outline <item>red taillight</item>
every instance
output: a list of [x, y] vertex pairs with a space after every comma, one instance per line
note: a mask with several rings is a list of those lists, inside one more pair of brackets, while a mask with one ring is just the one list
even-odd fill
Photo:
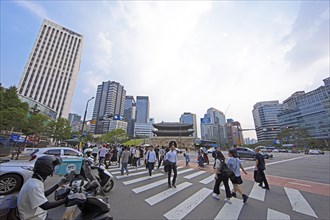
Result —
[[35, 159], [36, 157], [36, 155], [31, 155], [31, 157], [29, 161], [31, 161]]

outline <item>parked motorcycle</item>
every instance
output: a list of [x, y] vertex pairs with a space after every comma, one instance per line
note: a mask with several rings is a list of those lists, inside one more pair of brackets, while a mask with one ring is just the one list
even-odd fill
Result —
[[81, 172], [80, 170], [80, 175], [82, 178], [91, 182], [92, 181], [97, 180], [100, 185], [103, 192], [104, 193], [110, 192], [112, 189], [114, 185], [113, 176], [106, 170], [104, 166], [100, 165], [98, 166], [94, 166], [92, 161], [88, 159], [84, 159], [82, 163]]
[[[111, 220], [113, 219], [110, 214], [110, 205], [106, 196], [100, 194], [99, 188], [101, 187], [97, 180], [91, 181], [79, 178], [75, 178], [68, 186], [57, 190], [54, 196], [56, 201], [57, 200], [68, 197], [66, 205], [67, 208], [62, 218], [79, 220], [81, 219], [102, 220]], [[76, 216], [75, 209], [69, 208], [74, 206], [79, 207], [80, 213]]]

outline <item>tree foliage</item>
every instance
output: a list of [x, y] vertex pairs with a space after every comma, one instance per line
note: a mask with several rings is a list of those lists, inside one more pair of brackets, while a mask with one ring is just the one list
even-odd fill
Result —
[[47, 126], [47, 133], [48, 137], [53, 138], [55, 142], [56, 141], [61, 141], [70, 138], [72, 134], [71, 133], [71, 126], [68, 120], [64, 118], [59, 118], [55, 121], [50, 121], [48, 125]]
[[101, 140], [102, 142], [111, 143], [120, 143], [126, 140], [127, 140], [127, 136], [126, 132], [122, 129], [116, 129], [106, 134], [102, 135]]
[[0, 129], [3, 130], [18, 130], [22, 129], [25, 125], [26, 120], [26, 116], [28, 112], [29, 108], [27, 103], [22, 103], [18, 97], [16, 87], [12, 86], [7, 89], [6, 89], [0, 85]]

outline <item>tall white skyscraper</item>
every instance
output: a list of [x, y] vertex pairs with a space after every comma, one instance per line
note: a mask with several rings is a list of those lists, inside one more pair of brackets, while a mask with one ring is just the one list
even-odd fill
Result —
[[69, 29], [52, 22], [48, 20], [44, 20], [42, 24], [36, 40], [25, 67], [18, 86], [18, 94], [21, 100], [28, 103], [31, 106], [38, 105], [39, 110], [53, 118], [62, 117], [67, 118], [80, 66], [83, 43], [83, 36]]

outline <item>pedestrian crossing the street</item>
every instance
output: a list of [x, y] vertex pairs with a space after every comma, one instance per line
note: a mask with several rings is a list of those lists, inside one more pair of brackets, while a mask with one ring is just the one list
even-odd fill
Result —
[[[175, 187], [164, 189], [164, 185], [168, 183], [167, 174], [162, 170], [154, 170], [151, 177], [145, 167], [139, 168], [129, 168], [129, 175], [121, 175], [119, 167], [110, 167], [109, 171], [115, 178], [135, 193], [141, 195], [147, 195], [142, 199], [151, 207], [164, 203], [166, 201], [171, 201], [175, 206], [161, 214], [167, 219], [179, 219], [192, 218], [189, 215], [209, 198], [212, 197], [214, 181], [214, 174], [203, 170], [198, 170], [187, 167], [178, 167], [178, 174], [176, 189]], [[272, 220], [279, 219], [288, 220], [294, 217], [294, 212], [307, 217], [304, 219], [310, 219], [310, 217], [317, 219], [318, 217], [315, 212], [301, 192], [298, 190], [284, 187], [283, 193], [291, 206], [291, 212], [285, 211], [282, 212], [275, 207], [269, 207], [265, 212], [264, 219]], [[215, 206], [218, 210], [211, 216], [206, 216], [205, 219], [242, 219], [241, 212], [245, 209], [249, 209], [249, 206], [244, 204], [240, 196], [239, 198], [231, 198], [231, 204], [220, 201], [219, 205]], [[253, 200], [257, 202], [265, 202], [269, 191], [259, 187], [257, 183], [253, 183], [249, 190], [244, 192], [249, 196], [248, 203], [253, 203]], [[180, 202], [175, 201], [175, 195], [184, 196], [184, 200]], [[222, 190], [221, 195], [225, 195], [223, 184], [220, 189]], [[144, 194], [152, 189], [153, 195]], [[230, 180], [229, 185], [231, 189], [234, 188]], [[199, 187], [198, 191], [193, 187]]]

